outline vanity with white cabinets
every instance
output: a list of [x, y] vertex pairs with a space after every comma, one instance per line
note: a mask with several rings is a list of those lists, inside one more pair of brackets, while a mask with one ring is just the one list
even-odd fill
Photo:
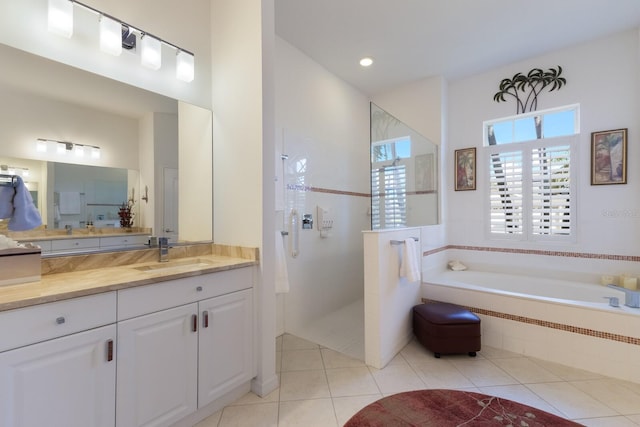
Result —
[[117, 426], [128, 427], [171, 425], [254, 377], [252, 346], [252, 270], [244, 268], [118, 291], [118, 329]]
[[115, 406], [116, 362], [113, 357], [116, 345], [116, 295], [114, 291], [97, 295], [0, 312], [0, 427], [58, 426], [77, 427], [95, 426], [100, 427], [114, 426]]
[[[130, 279], [127, 283], [114, 284], [114, 278], [102, 289], [91, 288], [91, 294], [0, 311], [0, 423], [0, 427], [39, 427], [44, 425], [56, 427], [99, 427], [170, 426], [203, 413], [207, 416], [228, 401], [229, 395], [248, 392], [250, 380], [255, 376], [253, 295], [254, 267], [240, 261], [237, 266], [227, 262], [220, 269], [208, 268], [200, 274], [193, 268], [186, 268], [187, 274], [170, 274], [149, 273], [127, 266], [109, 269], [104, 273], [113, 277], [116, 270], [123, 270], [121, 280]], [[19, 287], [28, 288], [29, 284], [0, 288], [0, 310], [3, 292], [22, 291]]]

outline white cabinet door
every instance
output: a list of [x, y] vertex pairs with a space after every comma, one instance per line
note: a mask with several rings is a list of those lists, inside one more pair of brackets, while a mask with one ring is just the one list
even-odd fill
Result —
[[113, 427], [115, 420], [115, 392], [116, 364], [115, 360], [109, 360], [110, 350], [114, 351], [116, 332], [115, 324], [74, 334], [0, 353], [0, 427]]
[[203, 407], [215, 399], [220, 397], [233, 388], [253, 378], [252, 361], [253, 357], [252, 348], [253, 339], [252, 334], [252, 290], [245, 290], [205, 300], [199, 302], [200, 320], [199, 371], [198, 396], [198, 406]]
[[153, 426], [157, 427], [171, 425], [197, 410], [197, 363], [198, 333], [197, 310], [197, 303], [182, 306], [138, 317], [118, 323], [117, 415], [117, 426], [122, 427]]

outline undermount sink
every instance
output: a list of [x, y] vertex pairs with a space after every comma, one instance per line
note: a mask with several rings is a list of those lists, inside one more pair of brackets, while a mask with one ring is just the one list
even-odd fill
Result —
[[209, 260], [203, 259], [191, 259], [187, 260], [179, 260], [159, 263], [157, 264], [147, 265], [138, 267], [134, 267], [134, 269], [143, 272], [157, 272], [177, 269], [181, 269], [187, 267], [199, 267], [199, 268], [211, 266], [215, 264], [214, 262]]

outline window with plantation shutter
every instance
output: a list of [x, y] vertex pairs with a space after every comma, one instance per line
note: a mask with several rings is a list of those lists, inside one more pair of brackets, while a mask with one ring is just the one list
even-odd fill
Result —
[[571, 175], [570, 160], [571, 152], [569, 144], [544, 148], [533, 148], [531, 155], [532, 159], [531, 204], [532, 227], [531, 231], [533, 235], [571, 235]]
[[406, 168], [403, 164], [394, 166], [385, 166], [372, 170], [372, 229], [398, 228], [406, 226]]
[[490, 233], [519, 235], [523, 234], [523, 177], [522, 152], [512, 152], [494, 153], [490, 154], [490, 176], [489, 180], [490, 186]]
[[577, 151], [578, 131], [578, 108], [574, 105], [564, 110], [555, 108], [551, 113], [537, 112], [528, 115], [518, 116], [517, 121], [523, 121], [534, 118], [531, 123], [540, 126], [548, 115], [556, 121], [566, 117], [566, 123], [562, 122], [562, 130], [545, 139], [544, 132], [533, 132], [541, 137], [527, 141], [516, 132], [507, 138], [498, 136], [493, 132], [498, 128], [508, 128], [516, 119], [512, 118], [485, 122], [486, 138], [484, 150], [487, 168], [488, 196], [488, 217], [487, 226], [489, 235], [496, 238], [527, 240], [571, 240], [575, 238], [575, 173], [572, 166], [572, 154]]

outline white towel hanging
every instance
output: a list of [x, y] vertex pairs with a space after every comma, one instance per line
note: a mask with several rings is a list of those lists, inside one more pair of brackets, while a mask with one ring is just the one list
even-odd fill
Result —
[[80, 214], [81, 209], [80, 192], [59, 192], [59, 205], [60, 213], [64, 215], [67, 214]]
[[400, 270], [400, 277], [405, 277], [410, 282], [415, 282], [421, 280], [420, 269], [420, 264], [418, 255], [419, 247], [419, 243], [412, 238], [409, 238], [404, 240], [402, 259]]

